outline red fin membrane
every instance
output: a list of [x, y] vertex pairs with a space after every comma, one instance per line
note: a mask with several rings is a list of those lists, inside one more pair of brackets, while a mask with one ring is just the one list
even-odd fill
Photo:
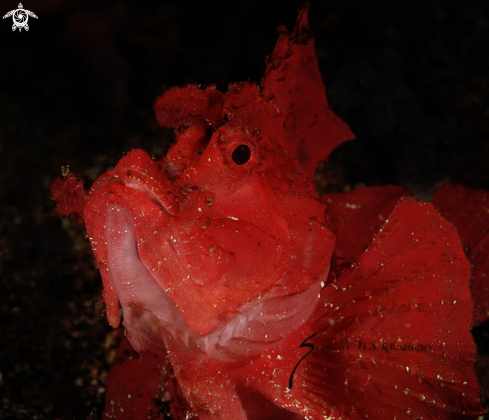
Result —
[[170, 418], [174, 420], [184, 420], [190, 408], [182, 394], [180, 387], [174, 377], [172, 369], [167, 357], [146, 352], [140, 355], [132, 348], [125, 337], [120, 345], [107, 380], [108, 383], [104, 419], [131, 420], [145, 420], [149, 418]]
[[390, 185], [386, 186], [364, 187], [345, 193], [323, 194], [320, 199], [327, 205], [325, 213], [325, 218], [330, 228], [336, 236], [336, 245], [333, 258], [338, 269], [331, 273], [337, 277], [349, 270], [360, 257], [371, 242], [374, 236], [386, 220], [401, 197], [410, 195], [409, 191], [401, 187]]
[[457, 185], [444, 184], [440, 189], [435, 192], [432, 202], [439, 212], [456, 226], [467, 256], [473, 267], [472, 277], [473, 281], [471, 288], [475, 306], [473, 326], [480, 324], [489, 318], [489, 192], [482, 190], [476, 190]]
[[297, 164], [304, 176], [313, 178], [318, 164], [327, 158], [331, 151], [345, 141], [354, 139], [354, 135], [346, 124], [332, 112], [326, 98], [324, 85], [322, 81], [314, 48], [314, 41], [310, 34], [307, 14], [308, 10], [307, 6], [300, 11], [294, 31], [290, 33], [282, 26], [282, 33], [277, 41], [274, 51], [267, 59], [267, 69], [261, 83], [263, 95], [267, 101], [270, 118], [276, 119], [283, 125], [285, 136], [281, 141], [284, 148], [290, 156], [295, 156]]
[[316, 407], [315, 412], [348, 419], [410, 419], [415, 418], [438, 419], [467, 419], [484, 412], [479, 404], [479, 391], [473, 368], [476, 349], [470, 331], [472, 316], [472, 301], [469, 289], [470, 265], [465, 257], [455, 228], [438, 214], [430, 204], [421, 203], [409, 198], [403, 198], [359, 261], [356, 269], [324, 288], [315, 319], [316, 336], [309, 340], [315, 347], [298, 368], [292, 392], [302, 395], [305, 406]]

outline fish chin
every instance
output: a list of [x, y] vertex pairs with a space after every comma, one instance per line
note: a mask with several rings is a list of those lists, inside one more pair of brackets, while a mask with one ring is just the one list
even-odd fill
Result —
[[183, 350], [225, 361], [231, 361], [264, 353], [287, 337], [307, 321], [316, 307], [321, 287], [320, 282], [313, 284], [308, 290], [279, 297], [277, 290], [272, 289], [260, 297], [244, 305], [228, 323], [204, 335], [197, 334], [191, 328], [180, 310], [158, 281], [153, 276], [139, 256], [136, 231], [130, 216], [124, 208], [115, 206], [108, 210], [106, 222], [106, 236], [110, 245], [108, 249], [109, 273], [110, 280], [122, 306], [126, 334], [133, 347], [139, 352], [148, 350], [158, 352], [165, 349], [165, 341], [172, 340]]

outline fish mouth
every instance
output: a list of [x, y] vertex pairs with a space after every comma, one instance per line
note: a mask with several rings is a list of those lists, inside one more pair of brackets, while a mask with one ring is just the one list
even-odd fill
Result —
[[224, 361], [234, 361], [264, 353], [282, 341], [306, 322], [316, 308], [321, 288], [321, 284], [315, 284], [305, 291], [285, 296], [277, 296], [273, 290], [245, 305], [226, 324], [204, 335], [198, 333], [193, 329], [176, 303], [161, 286], [159, 281], [143, 262], [138, 252], [136, 231], [127, 214], [122, 208], [114, 208], [107, 222], [107, 231], [120, 230], [121, 225], [125, 227], [124, 234], [113, 238], [108, 254], [110, 265], [110, 280], [119, 298], [123, 311], [127, 337], [135, 349], [140, 352], [145, 350], [160, 351], [165, 349], [165, 341], [171, 339], [178, 346], [184, 347], [195, 354], [204, 354], [212, 358]]
[[[308, 286], [284, 291], [292, 276], [284, 267], [286, 260], [274, 261], [276, 269], [261, 277], [258, 285], [248, 285], [245, 268], [241, 272], [241, 284], [237, 288], [225, 277], [229, 270], [249, 264], [249, 259], [273, 248], [281, 256], [277, 240], [250, 223], [231, 219], [217, 219], [205, 229], [196, 222], [183, 223], [177, 202], [169, 193], [172, 187], [171, 182], [163, 177], [150, 157], [143, 151], [133, 151], [119, 162], [116, 168], [98, 178], [92, 186], [85, 212], [87, 229], [104, 283], [104, 294], [109, 322], [115, 327], [119, 324], [119, 302], [122, 307], [127, 336], [137, 351], [163, 349], [165, 340], [172, 339], [191, 350], [220, 360], [234, 360], [238, 357], [259, 355], [294, 332], [310, 318], [317, 304], [321, 286], [328, 272]], [[237, 227], [247, 232], [258, 243], [256, 251], [247, 249], [235, 256], [227, 247], [238, 242]], [[213, 237], [229, 237], [228, 243], [216, 243]], [[213, 231], [213, 236], [208, 235], [208, 231]]]
[[[174, 286], [164, 278], [170, 270], [165, 271], [165, 266], [155, 267], [145, 259], [147, 242], [142, 243], [137, 230], [132, 209], [115, 203], [107, 205], [100, 224], [103, 228], [103, 236], [96, 232], [91, 237], [92, 241], [106, 244], [101, 248], [92, 242], [97, 259], [105, 258], [107, 262], [105, 271], [101, 269], [106, 294], [111, 290], [122, 307], [127, 336], [136, 351], [161, 351], [165, 349], [165, 341], [170, 339], [194, 353], [225, 361], [232, 361], [261, 354], [275, 346], [304, 324], [310, 318], [318, 302], [321, 286], [319, 281], [306, 290], [283, 296], [279, 287], [274, 288], [245, 304], [234, 314], [225, 314], [213, 312], [215, 305], [202, 305], [210, 298], [203, 292], [199, 295], [200, 299], [197, 317], [193, 317], [191, 305], [177, 305], [178, 297], [173, 291]], [[175, 276], [191, 286], [193, 282], [182, 268], [177, 265], [172, 270], [181, 270]], [[165, 256], [176, 252], [168, 247]], [[115, 189], [129, 189], [118, 184]], [[134, 191], [134, 200], [141, 193]], [[185, 285], [181, 290], [186, 291]]]
[[[85, 213], [85, 220], [92, 243], [92, 248], [98, 260], [109, 262], [108, 278], [113, 267], [110, 251], [121, 243], [120, 236], [129, 231], [130, 225], [136, 228], [136, 243], [139, 261], [157, 278], [160, 287], [176, 301], [181, 310], [185, 310], [184, 300], [178, 294], [184, 294], [182, 282], [189, 286], [201, 286], [210, 285], [222, 277], [234, 264], [233, 254], [222, 248], [205, 233], [204, 229], [196, 224], [179, 218], [179, 206], [170, 192], [173, 188], [171, 181], [162, 175], [156, 163], [144, 151], [136, 150], [123, 157], [115, 169], [100, 176], [92, 185]], [[197, 325], [193, 325], [200, 334], [207, 333]], [[114, 281], [106, 281], [110, 288], [115, 288]], [[118, 325], [118, 316], [114, 315], [113, 324]], [[207, 330], [216, 327], [207, 321]]]
[[[177, 202], [169, 192], [173, 189], [172, 183], [157, 170], [155, 162], [143, 151], [135, 150], [120, 161], [115, 170], [108, 172], [97, 179], [91, 189], [91, 193], [102, 190], [108, 191], [116, 189], [116, 184], [126, 187], [126, 197], [132, 197], [132, 203], [138, 203], [139, 209], [134, 209], [133, 214], [134, 220], [143, 218], [147, 220], [152, 220], [146, 212], [151, 210], [149, 205], [136, 192], [140, 194], [150, 202], [156, 205], [161, 212], [155, 219], [159, 219], [160, 223], [151, 223], [156, 228], [151, 232], [145, 231], [139, 239], [143, 244], [147, 237], [153, 237], [155, 232], [163, 236], [166, 240], [165, 244], [156, 252], [172, 254], [186, 273], [182, 278], [190, 279], [197, 285], [209, 285], [221, 278], [234, 264], [234, 255], [220, 246], [205, 233], [204, 229], [192, 220], [179, 220], [179, 207]], [[120, 199], [116, 200], [122, 207], [122, 192]], [[145, 246], [140, 244], [141, 252], [144, 252]], [[164, 265], [168, 258], [164, 258], [160, 265]], [[154, 250], [148, 249], [148, 254], [154, 254]], [[150, 267], [155, 272], [159, 267]], [[138, 224], [143, 225], [142, 219]], [[180, 277], [185, 273], [179, 273]], [[162, 279], [163, 285], [166, 280]]]

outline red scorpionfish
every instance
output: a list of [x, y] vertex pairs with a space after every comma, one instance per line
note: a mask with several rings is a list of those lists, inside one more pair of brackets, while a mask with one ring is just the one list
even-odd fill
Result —
[[72, 213], [84, 220], [103, 282], [108, 321], [114, 328], [119, 326], [121, 306], [126, 337], [139, 356], [117, 362], [109, 378], [105, 419], [145, 419], [158, 417], [158, 398], [166, 402], [174, 419], [197, 418], [202, 420], [437, 419], [472, 419], [483, 413], [473, 367], [476, 348], [470, 333], [474, 309], [469, 287], [471, 270], [456, 229], [430, 204], [416, 201], [400, 187], [381, 187], [319, 198], [314, 186], [315, 169], [338, 145], [354, 137], [347, 125], [334, 115], [328, 104], [308, 26], [307, 7], [300, 12], [295, 29], [290, 33], [283, 28], [260, 85], [245, 82], [231, 85], [226, 93], [193, 85], [169, 90], [155, 102], [155, 112], [159, 126], [176, 129], [176, 140], [165, 157], [157, 162], [141, 150], [130, 151], [113, 170], [100, 175], [87, 192], [78, 176], [71, 174], [53, 181], [52, 192], [61, 215]]

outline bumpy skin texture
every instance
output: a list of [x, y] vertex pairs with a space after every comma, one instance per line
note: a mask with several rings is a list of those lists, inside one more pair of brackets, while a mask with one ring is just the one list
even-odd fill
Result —
[[[143, 420], [156, 413], [155, 397], [166, 400], [175, 418], [258, 420], [351, 419], [472, 418], [483, 412], [478, 402], [478, 389], [472, 366], [476, 348], [469, 333], [473, 308], [469, 290], [470, 268], [454, 227], [440, 216], [431, 205], [416, 202], [401, 188], [379, 189], [381, 200], [369, 190], [360, 190], [347, 197], [327, 196], [320, 202], [314, 188], [314, 169], [337, 145], [354, 137], [346, 125], [331, 112], [324, 92], [304, 9], [292, 34], [283, 29], [260, 86], [249, 83], [231, 85], [225, 95], [212, 87], [201, 89], [195, 85], [170, 89], [154, 104], [158, 124], [176, 129], [176, 140], [165, 158], [157, 163], [141, 150], [134, 150], [121, 159], [115, 169], [100, 176], [86, 194], [81, 179], [71, 175], [52, 184], [52, 192], [63, 215], [71, 211], [83, 217], [103, 281], [108, 320], [116, 328], [120, 324], [119, 309], [121, 305], [126, 336], [141, 358], [127, 361], [122, 354], [109, 378], [106, 418]], [[334, 233], [346, 236], [350, 220], [352, 237], [339, 237], [333, 276], [327, 279], [335, 243]], [[132, 385], [139, 390], [137, 403], [127, 396]], [[344, 209], [357, 210], [366, 209], [348, 220]], [[166, 362], [171, 361], [177, 385]]]

